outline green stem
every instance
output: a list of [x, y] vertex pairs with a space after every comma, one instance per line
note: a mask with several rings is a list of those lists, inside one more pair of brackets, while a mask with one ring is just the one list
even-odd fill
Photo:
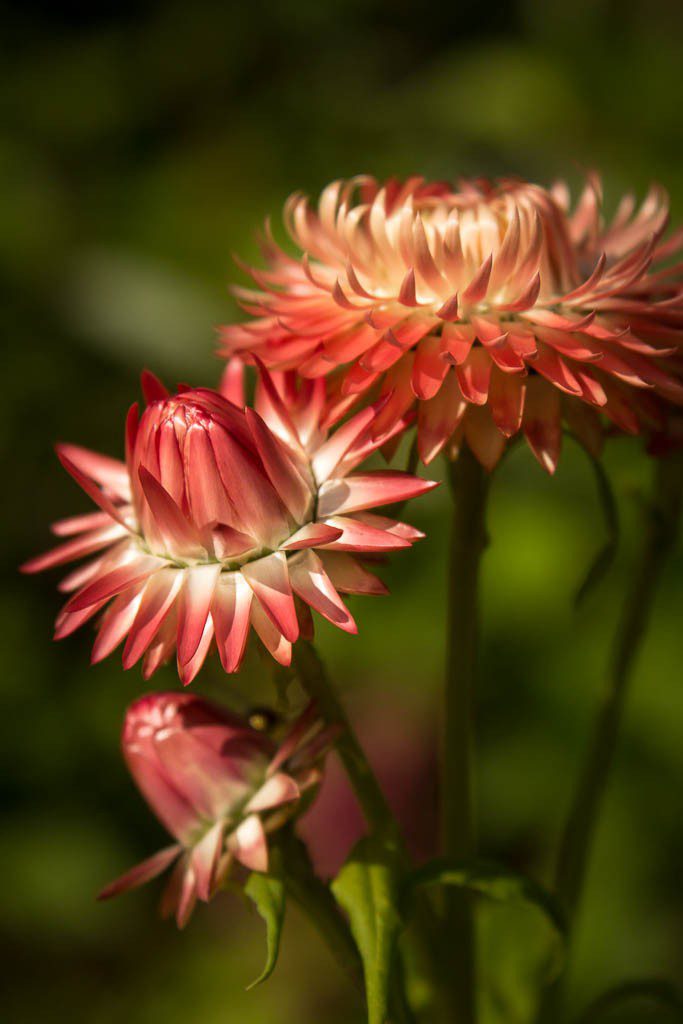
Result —
[[[476, 665], [478, 622], [478, 588], [481, 557], [487, 544], [485, 517], [489, 477], [469, 449], [465, 446], [459, 456], [449, 467], [453, 506], [449, 583], [446, 678], [444, 720], [442, 799], [442, 839], [445, 856], [460, 861], [471, 859], [475, 852], [475, 828], [473, 799], [473, 706]], [[457, 1024], [473, 1024], [476, 1020], [476, 957], [472, 897], [460, 891], [450, 890], [445, 894], [446, 938], [452, 950], [451, 990], [454, 1019]]]
[[[313, 645], [301, 639], [294, 647], [293, 668], [308, 696], [315, 700], [327, 724], [342, 726], [335, 745], [368, 824], [373, 831], [394, 840], [407, 869], [412, 866], [397, 822], [363, 750], [358, 741], [333, 687], [329, 681], [323, 664]], [[438, 926], [430, 903], [423, 899], [416, 908], [415, 935], [419, 950], [418, 959], [435, 990], [437, 1000], [441, 999], [442, 984], [435, 974], [435, 968], [443, 954], [439, 941]], [[393, 998], [393, 1010], [398, 1020], [406, 1018], [409, 1008], [401, 992]]]
[[283, 829], [278, 835], [276, 841], [282, 854], [285, 887], [288, 894], [309, 917], [355, 987], [363, 992], [363, 978], [361, 961], [349, 929], [329, 889], [315, 874], [305, 845], [289, 829]]
[[[653, 498], [643, 528], [643, 539], [634, 573], [627, 588], [609, 660], [606, 681], [591, 740], [582, 767], [561, 840], [555, 879], [556, 893], [564, 905], [572, 925], [578, 913], [595, 832], [617, 744], [629, 684], [645, 635], [655, 600], [660, 577], [676, 541], [683, 494], [683, 457], [679, 454], [656, 460]], [[539, 1021], [557, 1024], [562, 993], [562, 979], [558, 980], [543, 998]]]
[[315, 700], [322, 715], [328, 725], [341, 725], [341, 730], [335, 746], [361, 805], [365, 817], [371, 827], [388, 836], [398, 836], [398, 826], [379, 784], [351, 727], [342, 705], [327, 678], [324, 666], [314, 647], [306, 641], [300, 641], [294, 648], [293, 664], [294, 670], [309, 696]]

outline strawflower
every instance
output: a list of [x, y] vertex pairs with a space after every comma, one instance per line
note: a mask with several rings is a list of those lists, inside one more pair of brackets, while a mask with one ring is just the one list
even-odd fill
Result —
[[142, 379], [149, 404], [140, 417], [134, 405], [127, 418], [125, 463], [73, 445], [58, 445], [60, 461], [100, 509], [54, 523], [53, 532], [66, 539], [59, 547], [24, 564], [25, 572], [35, 572], [88, 556], [95, 557], [67, 575], [59, 589], [72, 595], [57, 618], [55, 638], [63, 638], [100, 612], [92, 660], [98, 663], [124, 640], [123, 665], [128, 669], [144, 656], [143, 669], [146, 679], [176, 651], [179, 675], [185, 684], [195, 677], [214, 642], [226, 673], [239, 669], [251, 625], [275, 659], [289, 665], [292, 645], [302, 632], [311, 637], [313, 609], [341, 629], [354, 634], [358, 629], [339, 593], [380, 594], [387, 589], [357, 558], [410, 547], [422, 534], [412, 527], [367, 510], [425, 493], [436, 484], [400, 471], [353, 472], [362, 461], [406, 427], [403, 421], [377, 434], [378, 407], [363, 409], [330, 434], [321, 424], [326, 389], [323, 381], [296, 384], [289, 376], [262, 374], [254, 408], [242, 408], [239, 393], [240, 366], [232, 366], [226, 376], [225, 389], [239, 404], [210, 389], [184, 389], [173, 397], [149, 374]]
[[600, 451], [604, 422], [624, 433], [649, 432], [662, 421], [662, 404], [683, 402], [683, 383], [669, 367], [668, 358], [683, 346], [682, 264], [669, 261], [683, 246], [681, 230], [663, 240], [668, 218], [667, 196], [654, 186], [637, 210], [632, 195], [624, 195], [612, 220], [603, 219], [600, 179], [592, 173], [574, 208], [564, 182], [547, 189], [520, 180], [462, 181], [457, 187], [416, 178], [382, 184], [367, 176], [332, 183], [322, 192], [317, 208], [297, 193], [285, 205], [285, 224], [299, 252], [292, 257], [275, 243], [267, 225], [263, 247], [268, 269], [247, 268], [258, 287], [234, 289], [253, 320], [221, 329], [224, 353], [257, 354], [268, 367], [294, 368], [304, 376], [332, 375], [341, 407], [373, 391], [391, 396], [376, 426], [380, 430], [418, 403], [419, 455], [428, 463], [446, 446], [453, 457], [464, 440], [487, 469], [495, 466], [509, 439], [521, 431], [542, 466], [553, 473], [560, 455], [563, 423], [593, 452]]
[[252, 871], [267, 872], [269, 864], [268, 836], [296, 813], [303, 794], [317, 786], [322, 775], [320, 764], [333, 736], [323, 728], [312, 704], [295, 723], [279, 747], [269, 736], [252, 728], [247, 721], [190, 693], [155, 693], [140, 698], [127, 710], [122, 733], [122, 752], [135, 783], [157, 818], [176, 840], [106, 887], [98, 897], [104, 900], [150, 881], [176, 863], [162, 897], [161, 910], [164, 916], [174, 915], [180, 928], [187, 922], [198, 898], [207, 902], [227, 879], [233, 865], [239, 864]]

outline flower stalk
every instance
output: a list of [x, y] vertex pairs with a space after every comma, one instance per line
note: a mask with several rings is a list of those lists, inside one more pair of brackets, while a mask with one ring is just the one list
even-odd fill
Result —
[[[442, 841], [445, 855], [458, 861], [469, 860], [474, 854], [476, 845], [473, 788], [473, 700], [477, 654], [479, 570], [482, 556], [488, 541], [485, 520], [489, 476], [466, 445], [449, 468], [453, 507], [449, 581], [446, 676], [443, 745], [443, 773], [441, 787], [442, 817]], [[472, 1024], [476, 1019], [476, 958], [472, 897], [466, 893], [452, 890], [445, 893], [446, 939], [453, 952], [451, 982], [453, 1013], [458, 1024]]]
[[[581, 770], [561, 840], [555, 879], [555, 889], [569, 916], [570, 924], [575, 921], [579, 911], [594, 838], [617, 746], [629, 685], [648, 627], [662, 573], [676, 541], [683, 502], [683, 454], [679, 452], [655, 460], [653, 495], [647, 509], [638, 561], [626, 593], [613, 643], [605, 685], [592, 736]], [[562, 979], [558, 980], [543, 999], [539, 1021], [557, 1021], [562, 992]]]

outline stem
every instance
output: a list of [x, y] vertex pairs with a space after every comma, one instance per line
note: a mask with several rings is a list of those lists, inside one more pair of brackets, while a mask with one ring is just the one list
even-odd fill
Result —
[[[323, 663], [313, 645], [301, 639], [294, 647], [293, 668], [307, 694], [315, 701], [328, 725], [338, 724], [342, 727], [335, 745], [369, 826], [376, 832], [394, 840], [407, 870], [412, 866], [397, 822], [363, 750], [352, 729], [342, 705], [328, 679]], [[416, 905], [415, 936], [419, 947], [418, 958], [436, 990], [437, 998], [442, 999], [441, 992], [442, 986], [435, 974], [435, 968], [443, 954], [439, 941], [438, 927], [431, 904], [425, 900], [419, 900]], [[408, 1021], [410, 1011], [403, 992], [403, 981], [398, 961], [396, 967], [397, 983], [394, 987], [392, 1009], [398, 1021]]]
[[339, 724], [342, 728], [335, 745], [369, 825], [374, 829], [388, 836], [398, 837], [398, 826], [379, 784], [351, 727], [341, 703], [338, 699], [333, 687], [328, 682], [323, 664], [314, 647], [306, 641], [301, 641], [294, 647], [294, 669], [307, 693], [316, 703], [328, 725]]
[[[569, 916], [570, 924], [574, 923], [579, 910], [593, 840], [617, 744], [629, 684], [645, 635], [654, 603], [660, 578], [670, 552], [676, 543], [683, 493], [683, 457], [678, 453], [656, 461], [653, 498], [644, 524], [642, 544], [634, 572], [627, 589], [608, 664], [607, 678], [591, 740], [585, 757], [561, 840], [555, 879], [555, 889]], [[556, 1023], [563, 984], [559, 979], [543, 998], [539, 1020]]]
[[283, 829], [277, 839], [278, 846], [282, 854], [285, 887], [288, 893], [309, 917], [347, 975], [358, 990], [363, 991], [362, 964], [350, 931], [329, 889], [315, 874], [305, 845], [289, 829]]
[[[459, 861], [471, 859], [475, 851], [475, 833], [472, 772], [473, 752], [473, 701], [476, 665], [478, 622], [478, 584], [481, 558], [488, 541], [485, 522], [489, 477], [469, 449], [464, 446], [459, 456], [449, 467], [453, 506], [448, 612], [446, 681], [444, 721], [442, 799], [442, 839], [445, 856]], [[452, 949], [451, 995], [456, 1024], [473, 1024], [476, 1020], [475, 963], [475, 941], [472, 896], [454, 889], [445, 893], [446, 937]]]

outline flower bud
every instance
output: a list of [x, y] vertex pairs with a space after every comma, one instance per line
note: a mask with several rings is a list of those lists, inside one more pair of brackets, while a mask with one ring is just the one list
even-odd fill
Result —
[[311, 705], [296, 722], [279, 747], [268, 735], [252, 728], [246, 720], [192, 694], [153, 693], [136, 701], [128, 710], [123, 727], [122, 748], [125, 761], [144, 799], [175, 841], [106, 887], [98, 898], [106, 899], [149, 881], [175, 862], [175, 867], [162, 899], [162, 913], [175, 915], [180, 928], [186, 923], [198, 898], [207, 902], [222, 884], [235, 861], [252, 871], [268, 871], [268, 835], [296, 812], [303, 792], [317, 785], [321, 777], [320, 763], [332, 739]]

